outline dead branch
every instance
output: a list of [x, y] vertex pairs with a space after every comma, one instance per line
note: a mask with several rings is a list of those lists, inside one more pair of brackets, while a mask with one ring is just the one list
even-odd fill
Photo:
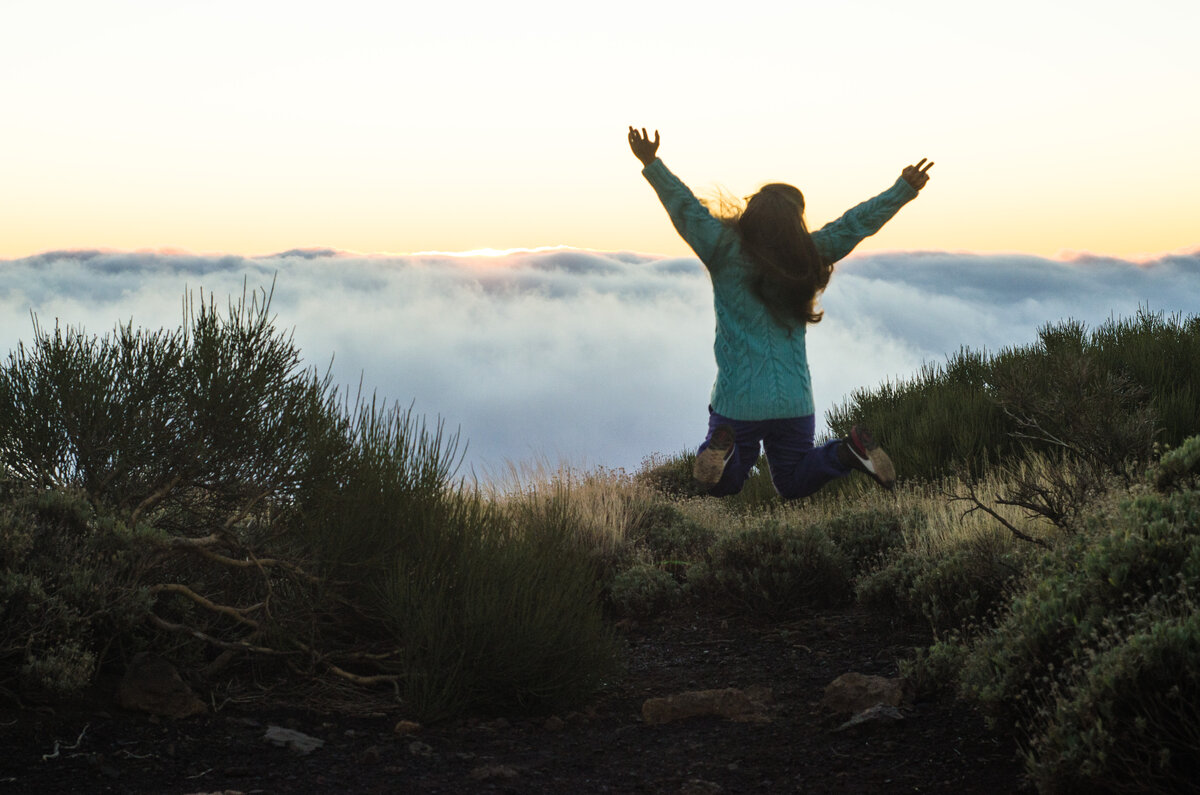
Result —
[[279, 656], [284, 656], [296, 654], [296, 652], [284, 651], [267, 647], [253, 645], [245, 641], [236, 642], [224, 641], [213, 637], [201, 631], [168, 621], [152, 613], [147, 619], [153, 624], [161, 629], [178, 634], [189, 635], [219, 648], [240, 651], [246, 651], [261, 654]]
[[[1043, 539], [1039, 539], [1029, 535], [1020, 530], [994, 510], [982, 502], [975, 493], [974, 486], [968, 485], [968, 496], [956, 495], [949, 495], [951, 502], [966, 501], [974, 505], [962, 514], [961, 519], [978, 510], [982, 510], [1011, 532], [1013, 536], [1025, 542], [1034, 544], [1046, 549], [1050, 549], [1050, 544]], [[998, 496], [996, 501], [1001, 502]]]
[[249, 618], [245, 614], [263, 608], [263, 603], [243, 608], [239, 608], [218, 604], [198, 594], [185, 585], [174, 583], [165, 583], [152, 586], [149, 590], [151, 594], [166, 592], [177, 593], [214, 612], [231, 617], [236, 621], [256, 629], [260, 626], [259, 622]]
[[275, 489], [267, 489], [252, 498], [239, 510], [231, 514], [226, 520], [223, 526], [223, 530], [228, 530], [235, 524], [249, 514], [252, 508], [260, 502], [264, 498], [272, 493]]
[[328, 670], [332, 673], [346, 680], [362, 686], [368, 686], [385, 683], [395, 685], [402, 681], [403, 677], [399, 675], [373, 675], [365, 676], [351, 673], [331, 663], [324, 663]]
[[138, 519], [144, 511], [152, 507], [162, 500], [173, 489], [179, 484], [182, 479], [182, 475], [176, 473], [175, 477], [160, 489], [149, 496], [145, 499], [134, 509], [129, 522], [130, 526], [136, 526]]

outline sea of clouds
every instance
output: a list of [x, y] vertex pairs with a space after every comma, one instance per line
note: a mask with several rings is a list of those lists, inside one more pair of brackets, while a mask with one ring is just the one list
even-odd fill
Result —
[[[487, 477], [512, 463], [636, 468], [651, 453], [673, 454], [702, 440], [713, 376], [711, 287], [696, 259], [560, 248], [485, 255], [362, 255], [322, 250], [300, 250], [259, 257], [158, 252], [58, 251], [0, 263], [0, 355], [33, 338], [33, 317], [45, 329], [60, 323], [103, 336], [121, 322], [154, 329], [181, 325], [184, 304], [213, 296], [221, 307], [247, 291], [273, 290], [271, 306], [277, 328], [293, 335], [308, 365], [332, 374], [351, 396], [361, 388], [459, 431], [467, 446], [464, 472]], [[826, 320], [809, 329], [808, 347], [819, 415], [857, 389], [908, 376], [926, 362], [940, 362], [963, 346], [992, 350], [1031, 342], [1042, 324], [1072, 317], [1093, 326], [1142, 311], [1191, 314], [1200, 311], [1200, 249], [1136, 261], [1082, 255], [1063, 258], [933, 252], [864, 254], [841, 262], [822, 301]]]

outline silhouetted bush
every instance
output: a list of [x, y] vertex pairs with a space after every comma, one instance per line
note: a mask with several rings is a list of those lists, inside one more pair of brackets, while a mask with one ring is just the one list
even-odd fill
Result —
[[941, 366], [927, 365], [911, 379], [855, 392], [847, 403], [829, 410], [827, 420], [835, 435], [844, 436], [855, 422], [867, 425], [893, 458], [901, 477], [934, 480], [964, 469], [975, 476], [1026, 448], [1046, 454], [1066, 449], [1119, 474], [1130, 460], [1146, 463], [1153, 440], [1173, 446], [1200, 430], [1200, 367], [1200, 319], [1140, 312], [1132, 319], [1110, 320], [1089, 334], [1081, 323], [1069, 320], [1041, 327], [1037, 343], [992, 354], [962, 349]]
[[17, 682], [65, 694], [89, 684], [98, 668], [145, 648], [161, 651], [205, 677], [246, 659], [304, 676], [315, 674], [396, 686], [424, 715], [445, 715], [464, 708], [560, 706], [584, 695], [612, 665], [614, 650], [603, 626], [595, 567], [575, 525], [554, 519], [524, 523], [452, 483], [458, 460], [457, 437], [418, 420], [400, 406], [343, 402], [328, 380], [301, 368], [299, 350], [273, 327], [266, 293], [233, 303], [224, 315], [203, 302], [178, 331], [149, 332], [124, 326], [101, 338], [73, 330], [35, 331], [34, 343], [13, 353], [0, 373], [0, 683]]

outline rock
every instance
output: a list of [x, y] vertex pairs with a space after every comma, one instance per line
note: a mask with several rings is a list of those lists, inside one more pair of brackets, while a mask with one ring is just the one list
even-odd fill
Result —
[[431, 746], [423, 742], [415, 741], [408, 745], [408, 751], [410, 755], [428, 757], [432, 756], [433, 750]]
[[833, 731], [840, 732], [861, 732], [893, 725], [904, 720], [904, 715], [895, 707], [882, 704], [878, 704], [857, 714]]
[[358, 760], [360, 764], [369, 765], [378, 764], [381, 760], [381, 752], [378, 746], [370, 746], [361, 753]]
[[552, 716], [547, 718], [543, 726], [546, 731], [557, 732], [562, 730], [565, 728], [566, 724], [563, 719], [556, 716]]
[[422, 728], [420, 723], [408, 720], [402, 720], [396, 723], [393, 731], [395, 735], [404, 736], [411, 735], [417, 733]]
[[901, 680], [855, 673], [847, 673], [837, 678], [826, 687], [821, 706], [832, 711], [842, 713], [859, 713], [878, 704], [897, 707], [904, 701], [904, 688]]
[[753, 688], [746, 690], [728, 688], [713, 690], [690, 691], [663, 698], [652, 698], [645, 701], [642, 708], [643, 721], [648, 725], [662, 724], [699, 716], [717, 716], [740, 722], [769, 722], [764, 706], [771, 701], [772, 693], [768, 688]]
[[277, 726], [269, 726], [264, 736], [264, 740], [278, 746], [288, 748], [301, 755], [307, 755], [318, 749], [324, 745], [324, 741], [297, 731]]
[[169, 662], [145, 652], [133, 656], [117, 691], [117, 701], [122, 708], [166, 717], [183, 718], [207, 712], [207, 706], [182, 679], [176, 669]]
[[684, 783], [679, 790], [680, 795], [715, 795], [724, 791], [722, 786], [716, 783], [697, 778], [693, 778]]
[[496, 779], [511, 780], [517, 778], [519, 775], [517, 771], [509, 766], [499, 765], [490, 765], [477, 767], [471, 770], [468, 777], [475, 781], [482, 781], [490, 779]]

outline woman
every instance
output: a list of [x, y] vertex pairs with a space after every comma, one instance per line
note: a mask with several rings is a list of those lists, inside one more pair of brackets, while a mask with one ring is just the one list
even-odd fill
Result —
[[839, 219], [810, 234], [804, 220], [804, 197], [796, 187], [780, 183], [767, 184], [749, 199], [743, 211], [717, 219], [657, 157], [661, 137], [630, 127], [628, 137], [632, 152], [643, 164], [643, 174], [660, 198], [678, 232], [705, 265], [713, 282], [716, 331], [714, 348], [718, 370], [710, 401], [708, 433], [698, 452], [693, 475], [714, 497], [739, 493], [762, 447], [766, 454], [775, 488], [785, 500], [807, 496], [831, 480], [858, 468], [889, 489], [896, 478], [892, 462], [864, 428], [855, 426], [848, 437], [814, 449], [815, 411], [805, 345], [805, 327], [822, 319], [815, 302], [828, 282], [833, 264], [847, 255], [862, 239], [875, 233], [926, 184], [932, 162], [905, 167], [893, 187], [848, 211]]

